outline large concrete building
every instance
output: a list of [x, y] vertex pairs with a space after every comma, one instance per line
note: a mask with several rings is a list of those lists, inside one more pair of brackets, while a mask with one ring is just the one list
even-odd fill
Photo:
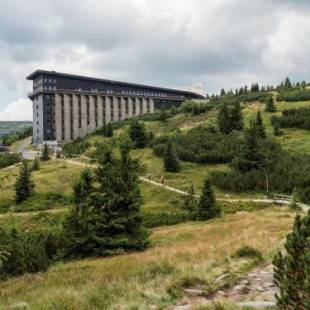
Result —
[[106, 123], [119, 121], [148, 113], [153, 113], [155, 109], [179, 105], [183, 101], [189, 99], [195, 99], [204, 98], [195, 92], [177, 90], [102, 79], [81, 76], [69, 74], [60, 73], [53, 71], [36, 70], [26, 78], [33, 81], [33, 91], [29, 94], [29, 98], [33, 101], [33, 142], [39, 144], [49, 141], [66, 142], [85, 135], [101, 127]]

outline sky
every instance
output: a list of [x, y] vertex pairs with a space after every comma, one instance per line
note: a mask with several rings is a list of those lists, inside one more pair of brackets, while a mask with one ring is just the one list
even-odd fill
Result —
[[27, 97], [27, 92], [31, 91], [31, 82], [26, 80], [26, 76], [36, 69], [52, 70], [69, 73], [175, 88], [187, 85], [202, 83], [208, 93], [218, 92], [222, 88], [228, 89], [255, 82], [262, 84], [277, 84], [288, 75], [293, 81], [310, 80], [310, 1], [306, 0], [134, 0], [89, 0], [85, 1], [67, 0], [1, 0], [0, 5], [0, 120], [32, 120], [32, 103]]

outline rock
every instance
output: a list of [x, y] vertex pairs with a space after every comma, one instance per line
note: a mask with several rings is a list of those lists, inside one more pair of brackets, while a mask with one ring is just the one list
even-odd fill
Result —
[[224, 273], [226, 274], [223, 274], [217, 278], [215, 280], [216, 283], [219, 283], [230, 275], [229, 273]]
[[191, 289], [187, 288], [183, 290], [189, 295], [192, 296], [201, 296], [205, 293], [201, 290], [195, 289]]
[[12, 304], [7, 308], [9, 309], [30, 309], [30, 307], [28, 303], [23, 301], [19, 301], [19, 302]]
[[237, 303], [237, 306], [242, 307], [248, 307], [258, 309], [262, 309], [274, 307], [276, 306], [276, 303], [274, 302], [265, 302], [255, 301], [253, 302], [243, 302]]
[[223, 291], [218, 291], [217, 294], [224, 297], [224, 296], [228, 295]]
[[275, 287], [275, 284], [272, 282], [265, 282], [267, 283], [263, 283], [263, 287], [268, 288]]
[[178, 305], [174, 307], [174, 310], [190, 310], [191, 308], [191, 306], [189, 305]]
[[261, 297], [263, 301], [274, 301], [275, 299], [275, 293], [271, 291], [266, 291], [262, 293], [259, 295], [260, 299]]
[[249, 285], [250, 283], [251, 282], [247, 279], [244, 279], [239, 282], [239, 283], [243, 285]]

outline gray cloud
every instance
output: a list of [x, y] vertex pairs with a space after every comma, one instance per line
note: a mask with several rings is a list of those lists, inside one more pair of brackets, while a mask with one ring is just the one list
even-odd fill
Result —
[[[173, 87], [202, 81], [207, 91], [217, 91], [222, 87], [233, 87], [254, 81], [266, 83], [277, 83], [287, 75], [297, 79], [305, 79], [309, 76], [310, 70], [307, 59], [310, 47], [308, 40], [310, 32], [310, 2], [300, 0], [263, 0], [259, 1], [243, 0], [219, 0], [215, 1], [193, 0], [103, 0], [90, 0], [81, 2], [56, 0], [2, 0], [0, 6], [0, 90], [9, 89], [3, 95], [4, 101], [0, 102], [0, 110], [11, 101], [22, 98], [30, 87], [30, 83], [25, 81], [25, 76], [37, 68], [51, 69], [55, 70]], [[16, 96], [12, 96], [13, 89]]]

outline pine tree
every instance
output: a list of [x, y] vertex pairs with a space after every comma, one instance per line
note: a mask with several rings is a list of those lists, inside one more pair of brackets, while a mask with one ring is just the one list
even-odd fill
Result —
[[105, 125], [104, 131], [105, 129], [104, 135], [107, 137], [112, 137], [114, 133], [113, 132], [113, 128], [111, 123], [106, 124], [108, 125]]
[[213, 190], [212, 191], [211, 183], [209, 179], [205, 179], [203, 188], [198, 205], [197, 212], [198, 220], [207, 220], [220, 216], [221, 212], [221, 211], [220, 207], [216, 204], [216, 202]]
[[183, 207], [185, 210], [189, 212], [191, 218], [194, 219], [197, 217], [197, 203], [193, 184], [191, 184], [188, 190], [187, 195], [184, 196]]
[[164, 122], [166, 122], [168, 118], [168, 115], [166, 110], [165, 109], [161, 109], [159, 115], [159, 121]]
[[270, 113], [276, 112], [276, 107], [274, 103], [274, 100], [272, 96], [269, 96], [267, 99], [267, 100], [265, 108], [265, 112], [272, 112]]
[[172, 141], [168, 141], [166, 145], [163, 158], [164, 164], [164, 168], [166, 172], [179, 172], [181, 169], [178, 157], [177, 156], [176, 152], [171, 142]]
[[232, 162], [232, 166], [237, 170], [243, 173], [247, 172], [254, 169], [260, 169], [263, 165], [264, 160], [260, 145], [260, 139], [258, 135], [257, 130], [256, 123], [253, 121], [250, 122], [250, 127], [246, 129], [244, 135], [245, 135], [244, 139], [244, 143], [240, 145], [239, 151], [235, 156]]
[[49, 153], [49, 149], [47, 144], [44, 144], [43, 146], [42, 157], [41, 155], [41, 160], [46, 161], [48, 161], [50, 158]]
[[230, 120], [231, 128], [234, 130], [241, 131], [243, 128], [243, 118], [241, 109], [240, 104], [239, 102], [236, 102], [233, 107], [232, 112], [231, 110]]
[[230, 119], [230, 112], [227, 104], [225, 103], [223, 103], [219, 111], [218, 116], [218, 123], [219, 129], [222, 133], [227, 134], [231, 132], [232, 130]]
[[290, 77], [287, 77], [284, 82], [283, 88], [287, 90], [291, 88], [292, 88], [292, 84], [289, 78]]
[[28, 166], [27, 161], [23, 160], [21, 168], [17, 179], [15, 185], [15, 192], [16, 198], [15, 196], [16, 203], [19, 203], [25, 200], [29, 197], [30, 197], [33, 192], [34, 185], [30, 178], [31, 174], [29, 168], [28, 170]]
[[76, 203], [82, 202], [83, 208], [86, 212], [82, 215], [83, 230], [79, 230], [73, 239], [73, 243], [71, 246], [71, 256], [80, 256], [84, 257], [88, 256], [109, 255], [128, 250], [143, 250], [148, 244], [148, 234], [143, 225], [143, 219], [141, 213], [141, 197], [138, 182], [138, 166], [137, 162], [132, 160], [129, 155], [129, 143], [124, 143], [121, 147], [121, 161], [113, 159], [112, 151], [108, 148], [104, 148], [99, 162], [94, 181], [94, 188], [87, 186], [85, 191], [82, 195], [81, 186], [77, 186], [76, 193]]
[[276, 296], [278, 309], [282, 310], [301, 309], [299, 310], [310, 309], [310, 248], [309, 244], [310, 236], [310, 210], [308, 213], [303, 219], [298, 215], [296, 218], [293, 230], [286, 238], [285, 249], [285, 253], [278, 252], [273, 260], [274, 268], [274, 282], [279, 288], [280, 292]]
[[145, 129], [144, 124], [139, 122], [140, 121], [134, 120], [129, 124], [128, 134], [130, 138], [133, 143], [133, 147], [136, 148], [143, 148], [147, 145], [148, 139]]
[[258, 137], [263, 138], [263, 139], [266, 138], [266, 134], [265, 127], [263, 123], [263, 122], [260, 110], [257, 113], [256, 117], [255, 126], [256, 132]]
[[40, 168], [40, 163], [38, 158], [35, 158], [32, 165], [32, 170], [35, 171], [39, 170]]

